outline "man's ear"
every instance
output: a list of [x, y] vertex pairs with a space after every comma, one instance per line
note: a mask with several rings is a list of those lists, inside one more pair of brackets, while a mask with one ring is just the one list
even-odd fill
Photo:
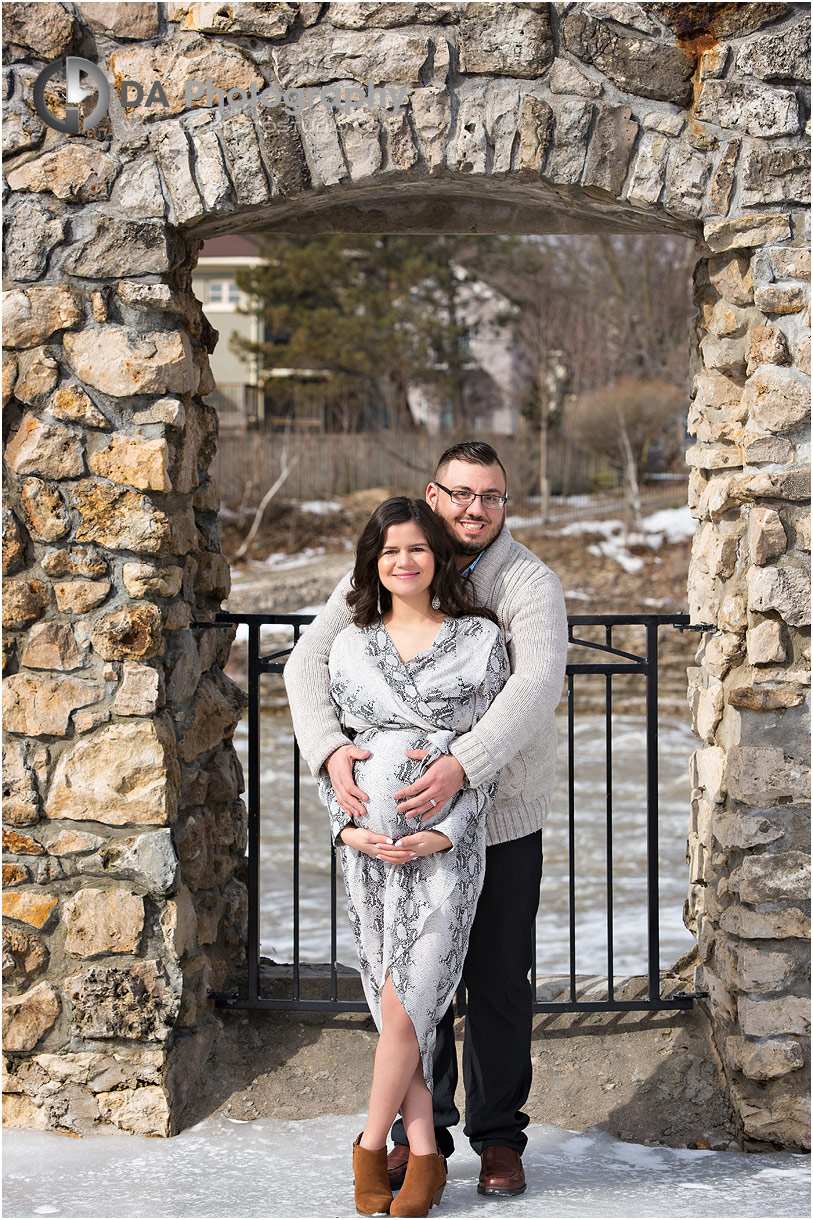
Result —
[[434, 512], [438, 497], [438, 493], [436, 485], [431, 481], [426, 488], [425, 497], [426, 501]]

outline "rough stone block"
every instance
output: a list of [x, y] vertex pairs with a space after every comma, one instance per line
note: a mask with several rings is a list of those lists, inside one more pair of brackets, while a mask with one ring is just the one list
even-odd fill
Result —
[[767, 1080], [785, 1075], [804, 1066], [805, 1058], [801, 1044], [793, 1038], [767, 1038], [752, 1042], [743, 1037], [733, 1036], [726, 1039], [726, 1053], [733, 1066], [751, 1080]]
[[116, 161], [101, 150], [76, 143], [66, 143], [56, 150], [48, 152], [9, 172], [8, 185], [15, 191], [49, 192], [62, 200], [87, 203], [108, 198], [118, 167]]
[[804, 701], [804, 697], [800, 692], [779, 688], [773, 688], [748, 686], [733, 689], [728, 692], [727, 704], [739, 708], [748, 708], [755, 711], [769, 711], [780, 710], [801, 705]]
[[757, 425], [764, 430], [778, 433], [792, 429], [809, 418], [810, 404], [809, 392], [794, 373], [772, 366], [765, 366], [757, 371], [746, 383], [743, 399]]
[[89, 888], [77, 891], [64, 905], [63, 918], [66, 928], [65, 950], [70, 956], [89, 957], [109, 953], [137, 953], [144, 928], [144, 899], [138, 895], [123, 889], [104, 890]]
[[4, 342], [11, 348], [32, 348], [41, 344], [58, 331], [75, 326], [81, 317], [81, 311], [69, 288], [49, 286], [10, 291], [3, 294]]
[[749, 532], [750, 552], [753, 563], [761, 565], [783, 553], [787, 546], [787, 537], [780, 516], [774, 509], [755, 505], [751, 510], [749, 518]]
[[785, 27], [780, 32], [763, 35], [746, 43], [738, 52], [737, 63], [738, 71], [749, 73], [764, 80], [784, 82], [791, 80], [810, 82], [810, 20], [808, 16], [798, 21], [789, 28]]
[[616, 196], [620, 195], [628, 170], [632, 150], [640, 128], [630, 109], [625, 106], [614, 107], [604, 107], [599, 111], [589, 148], [583, 175], [583, 184]]
[[167, 1092], [163, 1087], [155, 1085], [132, 1089], [120, 1089], [110, 1092], [98, 1094], [97, 1099], [101, 1116], [108, 1122], [126, 1132], [142, 1136], [163, 1137], [171, 1134], [170, 1106]]
[[555, 106], [555, 118], [554, 141], [547, 172], [548, 176], [560, 183], [578, 183], [586, 157], [588, 136], [594, 108], [590, 102], [574, 99]]
[[759, 326], [751, 329], [749, 333], [749, 340], [750, 344], [747, 355], [747, 371], [750, 376], [762, 364], [780, 365], [787, 365], [792, 363], [792, 358], [790, 354], [784, 334], [777, 326]]
[[197, 916], [189, 889], [182, 885], [176, 896], [168, 901], [160, 919], [161, 927], [167, 946], [178, 960], [196, 947]]
[[20, 526], [10, 507], [5, 504], [2, 509], [2, 569], [3, 575], [10, 575], [24, 566], [25, 558], [25, 543]]
[[44, 582], [37, 580], [14, 580], [5, 582], [3, 588], [2, 622], [5, 629], [19, 629], [38, 619], [42, 614], [50, 599], [50, 590]]
[[783, 990], [789, 982], [804, 973], [804, 964], [791, 954], [784, 952], [773, 952], [744, 943], [736, 947], [735, 953], [736, 969], [736, 985], [739, 990], [750, 993], [759, 993]]
[[138, 605], [131, 605], [102, 616], [95, 621], [91, 631], [91, 640], [94, 650], [106, 660], [147, 660], [159, 654], [163, 647], [162, 626], [162, 617], [159, 609], [148, 603]]
[[783, 214], [749, 214], [749, 215], [718, 221], [709, 221], [704, 224], [704, 233], [706, 244], [713, 253], [720, 253], [729, 250], [757, 247], [789, 239], [792, 235], [788, 217]]
[[33, 931], [11, 925], [4, 925], [2, 932], [3, 938], [2, 961], [3, 978], [7, 984], [26, 980], [48, 965], [50, 955], [46, 947]]
[[175, 844], [180, 862], [183, 881], [191, 890], [209, 890], [214, 884], [214, 817], [209, 811], [197, 808], [178, 821], [174, 831]]
[[83, 665], [83, 654], [78, 647], [73, 631], [69, 625], [55, 622], [37, 623], [31, 630], [21, 657], [22, 664], [30, 668], [39, 669], [54, 669], [62, 671], [69, 671], [79, 668]]
[[772, 203], [793, 203], [810, 204], [810, 148], [777, 147], [755, 147], [750, 149], [745, 160], [741, 201], [744, 206], [764, 205]]
[[742, 996], [738, 1001], [738, 1012], [741, 1028], [745, 1036], [758, 1037], [786, 1034], [808, 1034], [810, 1029], [810, 1002], [808, 997], [785, 996], [777, 999], [762, 999], [752, 1000]]
[[14, 919], [38, 929], [44, 928], [58, 903], [58, 896], [38, 891], [18, 891], [4, 894], [2, 902], [3, 917]]
[[135, 39], [140, 41], [156, 36], [159, 31], [158, 12], [154, 3], [95, 3], [78, 3], [77, 9], [84, 23], [96, 32], [112, 34], [119, 38]]
[[107, 325], [64, 336], [64, 344], [69, 363], [78, 378], [86, 384], [114, 397], [126, 397], [136, 394], [186, 394], [195, 391], [197, 379], [189, 336], [182, 332], [149, 332], [140, 334], [116, 325]]
[[105, 686], [71, 677], [49, 678], [38, 675], [18, 674], [6, 679], [3, 694], [3, 713], [6, 731], [31, 736], [65, 736], [68, 731], [71, 713], [77, 709], [98, 702], [105, 694]]
[[780, 247], [770, 251], [770, 259], [775, 276], [778, 280], [793, 279], [810, 280], [811, 271], [811, 258], [809, 249], [788, 247]]
[[695, 107], [696, 116], [702, 122], [712, 122], [724, 128], [742, 132], [765, 139], [796, 134], [800, 129], [799, 107], [795, 94], [790, 90], [761, 85], [754, 82], [727, 80], [708, 80], [704, 85]]
[[3, 1050], [21, 1052], [31, 1051], [54, 1024], [59, 1016], [61, 1005], [58, 992], [54, 986], [47, 982], [41, 982], [21, 995], [3, 999]]
[[5, 246], [7, 273], [15, 281], [25, 282], [39, 279], [45, 271], [51, 251], [62, 242], [65, 232], [65, 220], [55, 218], [51, 212], [35, 203], [25, 200], [6, 218], [5, 235]]
[[810, 625], [810, 574], [802, 567], [788, 564], [782, 567], [750, 567], [746, 575], [749, 609], [763, 614], [775, 610], [785, 622], [793, 626]]
[[579, 60], [596, 68], [607, 76], [623, 91], [631, 94], [673, 103], [681, 107], [688, 105], [692, 98], [691, 80], [693, 71], [692, 58], [679, 48], [658, 43], [648, 38], [627, 37], [620, 34], [611, 26], [585, 14], [576, 12], [567, 14], [562, 23], [561, 30], [566, 48]]
[[806, 295], [804, 286], [796, 284], [771, 284], [755, 289], [755, 304], [765, 314], [783, 315], [794, 314], [802, 311], [806, 303]]
[[29, 4], [10, 7], [4, 17], [3, 37], [10, 60], [25, 58], [25, 52], [33, 52], [35, 56], [50, 61], [70, 51], [74, 32], [74, 17], [60, 5], [33, 2]]
[[154, 565], [141, 563], [124, 563], [123, 568], [123, 580], [128, 593], [134, 598], [171, 598], [177, 596], [181, 589], [183, 569], [177, 566], [158, 567]]
[[764, 903], [783, 901], [792, 901], [798, 903], [810, 900], [810, 857], [799, 851], [784, 852], [747, 856], [737, 872], [736, 879], [741, 900], [755, 906]]
[[225, 600], [229, 595], [231, 584], [229, 563], [224, 555], [207, 552], [199, 552], [197, 556], [198, 567], [195, 582], [195, 592], [198, 596], [213, 598], [219, 601]]
[[40, 561], [44, 571], [51, 576], [76, 576], [92, 578], [105, 577], [108, 573], [107, 564], [102, 557], [86, 546], [73, 549], [59, 549], [47, 552]]
[[725, 765], [726, 755], [725, 750], [718, 746], [709, 746], [694, 753], [691, 762], [693, 787], [703, 788], [706, 792], [709, 800], [712, 804], [721, 804], [725, 795]]
[[74, 1031], [79, 1038], [125, 1038], [130, 1040], [167, 1042], [179, 1010], [179, 986], [168, 976], [162, 962], [147, 960], [128, 967], [98, 965], [65, 979], [65, 990], [71, 1005]]
[[107, 447], [90, 455], [88, 461], [91, 471], [116, 483], [127, 484], [140, 490], [171, 491], [172, 485], [169, 474], [171, 451], [165, 439], [149, 439], [117, 433], [112, 436]]
[[733, 906], [726, 909], [722, 914], [719, 922], [721, 930], [743, 939], [768, 940], [798, 939], [805, 941], [810, 939], [810, 914], [796, 907], [785, 907], [779, 911], [761, 912], [745, 907]]
[[761, 806], [789, 798], [803, 803], [809, 800], [809, 768], [775, 747], [737, 746], [729, 749], [727, 761], [727, 782], [729, 794], [735, 799], [752, 806]]
[[90, 541], [112, 550], [131, 550], [137, 553], [156, 554], [170, 553], [173, 545], [173, 531], [166, 513], [154, 507], [141, 493], [92, 479], [77, 482], [72, 489], [73, 500], [82, 520], [75, 537], [80, 541]]
[[[39, 765], [44, 778], [47, 761], [47, 751], [35, 748], [28, 742], [11, 741], [3, 747], [2, 771], [3, 819], [8, 825], [23, 826], [38, 822], [40, 814], [40, 802], [37, 769]], [[38, 763], [37, 754], [43, 755]]]
[[724, 254], [710, 259], [708, 263], [709, 280], [721, 297], [731, 304], [739, 306], [748, 306], [753, 304], [754, 284], [750, 261], [746, 254]]
[[18, 374], [14, 387], [14, 395], [19, 401], [28, 405], [41, 406], [57, 384], [59, 373], [57, 363], [47, 348], [38, 347], [18, 353], [17, 360]]
[[83, 442], [74, 433], [58, 424], [48, 424], [27, 413], [23, 418], [19, 427], [6, 448], [5, 459], [10, 469], [19, 475], [34, 475], [58, 479], [79, 476], [84, 470]]
[[112, 707], [113, 714], [128, 716], [148, 716], [156, 711], [162, 691], [161, 676], [157, 669], [130, 661], [125, 661], [122, 668], [122, 680], [115, 697]]
[[466, 8], [460, 22], [460, 39], [459, 50], [461, 71], [467, 74], [488, 74], [535, 78], [541, 75], [553, 60], [553, 47], [548, 13], [545, 7], [536, 10], [530, 6], [516, 6], [507, 18], [502, 6], [482, 4]]
[[27, 529], [36, 540], [48, 542], [55, 541], [66, 535], [71, 527], [61, 495], [56, 488], [37, 478], [28, 478], [23, 483], [20, 495], [20, 506]]
[[80, 615], [100, 605], [107, 597], [111, 588], [111, 582], [106, 580], [98, 581], [77, 580], [65, 582], [60, 582], [54, 585], [54, 591], [59, 612], [75, 613]]
[[184, 720], [178, 743], [178, 757], [186, 763], [232, 736], [243, 709], [247, 704], [247, 697], [240, 687], [219, 670], [215, 669], [204, 674], [199, 683], [192, 706]]
[[81, 821], [97, 821], [107, 825], [150, 824], [167, 824], [173, 822], [177, 809], [179, 774], [167, 727], [160, 717], [149, 721], [127, 721], [111, 724], [82, 739], [59, 757], [44, 810], [48, 818], [65, 818]]
[[787, 652], [782, 625], [774, 620], [764, 620], [756, 625], [747, 632], [747, 654], [749, 665], [763, 665], [780, 663], [786, 659]]

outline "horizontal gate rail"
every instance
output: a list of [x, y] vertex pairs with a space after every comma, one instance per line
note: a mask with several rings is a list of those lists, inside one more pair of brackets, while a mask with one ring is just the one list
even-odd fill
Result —
[[[566, 666], [568, 766], [569, 916], [569, 975], [566, 1000], [534, 1001], [535, 1013], [675, 1010], [690, 1008], [698, 993], [677, 992], [664, 997], [660, 994], [658, 870], [658, 632], [665, 627], [696, 631], [687, 614], [569, 615], [568, 644], [601, 655], [602, 659], [571, 662]], [[280, 674], [303, 629], [314, 619], [312, 614], [250, 614], [221, 612], [215, 621], [195, 626], [245, 625], [248, 633], [248, 921], [246, 986], [237, 991], [215, 994], [216, 1003], [229, 1008], [317, 1011], [369, 1011], [365, 1001], [339, 998], [337, 949], [337, 893], [335, 849], [331, 842], [331, 901], [329, 999], [303, 997], [300, 957], [300, 754], [295, 740], [293, 752], [293, 914], [293, 954], [290, 995], [282, 998], [262, 996], [260, 982], [260, 881], [261, 777], [260, 678], [267, 674]], [[645, 677], [646, 746], [647, 926], [648, 996], [622, 1000], [614, 995], [614, 967], [612, 731], [613, 678], [631, 674]], [[579, 979], [576, 972], [576, 901], [578, 886], [575, 864], [575, 696], [576, 680], [588, 676], [604, 677], [606, 841], [607, 879], [607, 1000], [578, 999]], [[261, 628], [271, 626], [291, 627], [294, 637], [284, 648], [261, 654]], [[613, 630], [631, 627], [643, 628], [646, 643], [642, 653], [630, 652], [613, 644]], [[603, 628], [603, 641], [582, 638], [583, 628]], [[465, 991], [461, 988], [457, 996], [458, 1011], [465, 1011]], [[530, 975], [535, 998], [537, 994], [536, 963]]]

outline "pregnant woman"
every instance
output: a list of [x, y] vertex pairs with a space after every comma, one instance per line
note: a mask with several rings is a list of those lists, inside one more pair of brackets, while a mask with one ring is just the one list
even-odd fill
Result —
[[[508, 679], [508, 659], [503, 638], [489, 611], [472, 604], [457, 570], [453, 548], [440, 522], [424, 502], [399, 496], [376, 509], [358, 541], [351, 593], [346, 596], [353, 623], [338, 634], [329, 653], [331, 693], [346, 733], [366, 756], [355, 764], [355, 782], [368, 796], [366, 816], [353, 820], [341, 809], [326, 773], [319, 783], [341, 858], [366, 997], [380, 1033], [366, 1126], [353, 1147], [356, 1208], [363, 1215], [425, 1216], [444, 1191], [445, 1164], [435, 1145], [431, 1095], [435, 1026], [450, 1003], [460, 977], [484, 872], [485, 814], [496, 789], [496, 779], [481, 788], [465, 787], [443, 806], [410, 821], [398, 811], [393, 794], [410, 783], [461, 734], [470, 730]], [[404, 1186], [393, 1201], [386, 1169], [386, 1137], [400, 1108], [407, 1131], [410, 1154]]]

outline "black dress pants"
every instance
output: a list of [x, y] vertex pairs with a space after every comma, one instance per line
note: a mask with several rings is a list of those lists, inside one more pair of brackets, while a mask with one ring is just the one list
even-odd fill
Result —
[[[522, 1153], [528, 1140], [523, 1131], [530, 1121], [522, 1109], [530, 1090], [532, 1075], [530, 1052], [532, 1024], [532, 988], [527, 976], [532, 966], [534, 921], [538, 907], [542, 867], [542, 831], [487, 849], [485, 880], [471, 932], [463, 973], [468, 995], [462, 1066], [466, 1103], [465, 1134], [478, 1155], [489, 1145], [504, 1145]], [[448, 1157], [455, 1145], [449, 1128], [461, 1120], [454, 1099], [458, 1075], [451, 1004], [438, 1026], [434, 1062], [433, 1112], [438, 1148]], [[400, 1117], [391, 1129], [394, 1143], [409, 1143]]]

